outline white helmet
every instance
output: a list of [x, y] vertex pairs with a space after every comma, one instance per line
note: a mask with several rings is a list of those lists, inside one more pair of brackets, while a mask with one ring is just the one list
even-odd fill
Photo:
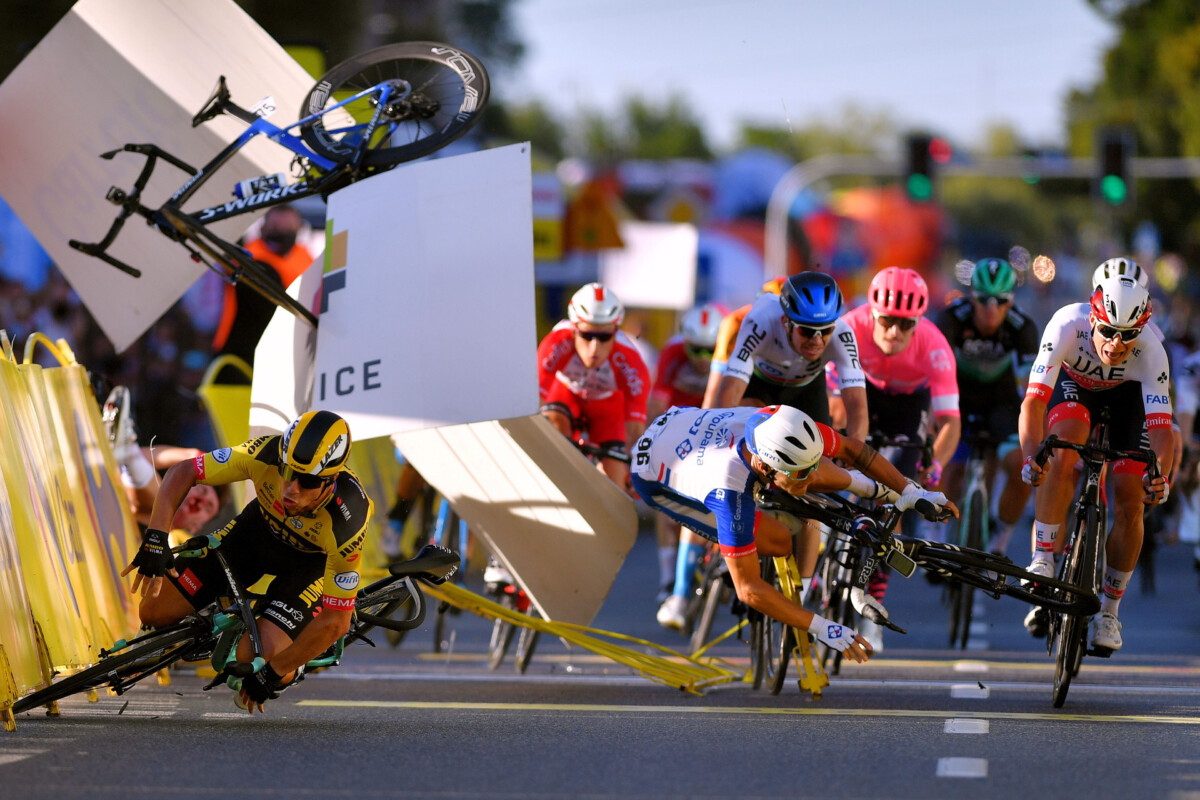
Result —
[[580, 288], [572, 297], [568, 306], [568, 317], [571, 322], [577, 324], [582, 322], [597, 325], [620, 324], [624, 316], [624, 307], [615, 294], [602, 284], [593, 282]]
[[1147, 290], [1136, 282], [1134, 278], [1126, 276], [1103, 278], [1092, 295], [1091, 310], [1098, 322], [1120, 328], [1142, 328], [1150, 319], [1152, 312], [1151, 298]]
[[1149, 275], [1139, 264], [1131, 259], [1123, 258], [1113, 258], [1105, 261], [1099, 265], [1093, 273], [1092, 281], [1093, 291], [1097, 288], [1103, 279], [1120, 276], [1132, 277], [1141, 287], [1147, 288]]
[[682, 335], [685, 343], [697, 347], [711, 350], [716, 347], [720, 325], [724, 316], [724, 309], [716, 303], [708, 303], [692, 309], [684, 316], [681, 327]]
[[772, 469], [783, 472], [792, 472], [810, 467], [818, 462], [824, 450], [824, 442], [815, 422], [809, 415], [792, 406], [781, 405], [768, 407], [751, 416], [746, 425], [745, 436], [748, 448], [765, 464]]

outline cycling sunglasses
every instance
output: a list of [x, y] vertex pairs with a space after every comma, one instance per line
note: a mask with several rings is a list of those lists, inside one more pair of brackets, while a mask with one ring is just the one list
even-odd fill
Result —
[[1007, 294], [989, 295], [976, 292], [972, 292], [972, 300], [981, 305], [989, 305], [994, 303], [998, 306], [1002, 307], [1012, 303], [1014, 298], [1012, 294]]
[[1107, 341], [1111, 341], [1119, 336], [1122, 342], [1128, 343], [1137, 339], [1141, 332], [1141, 328], [1118, 328], [1105, 324], [1096, 324], [1096, 331]]
[[893, 327], [899, 327], [900, 331], [905, 332], [912, 330], [917, 324], [919, 318], [915, 317], [911, 318], [894, 317], [885, 315], [876, 314], [875, 318], [878, 323], [886, 329], [890, 329]]
[[324, 477], [299, 473], [293, 473], [294, 478], [302, 490], [312, 490], [326, 487], [333, 479], [332, 477]]
[[583, 331], [575, 328], [575, 334], [587, 341], [591, 341], [608, 342], [614, 338], [616, 332], [603, 332]]
[[788, 324], [789, 329], [797, 331], [805, 338], [812, 339], [819, 336], [828, 339], [834, 329], [833, 325], [821, 327], [816, 327], [799, 324], [789, 321]]
[[792, 471], [774, 470], [784, 475], [789, 479], [795, 481], [803, 480], [815, 472], [820, 464], [819, 460], [808, 467]]
[[684, 348], [686, 354], [690, 359], [703, 360], [711, 360], [714, 356], [714, 349], [699, 347], [685, 344]]

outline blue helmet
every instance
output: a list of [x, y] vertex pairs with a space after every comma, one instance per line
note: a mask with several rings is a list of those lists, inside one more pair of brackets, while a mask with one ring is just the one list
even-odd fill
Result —
[[783, 312], [789, 320], [798, 324], [811, 325], [830, 325], [839, 318], [843, 309], [843, 298], [835, 279], [824, 273], [806, 271], [789, 277], [784, 284], [780, 293], [780, 301]]

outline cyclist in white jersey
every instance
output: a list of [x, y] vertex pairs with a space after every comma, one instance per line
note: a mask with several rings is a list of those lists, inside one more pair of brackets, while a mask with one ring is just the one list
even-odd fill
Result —
[[[1032, 459], [1047, 432], [1070, 442], [1086, 443], [1094, 417], [1102, 407], [1110, 409], [1110, 447], [1128, 450], [1147, 445], [1157, 454], [1162, 476], [1170, 474], [1174, 453], [1169, 390], [1170, 372], [1165, 349], [1155, 336], [1142, 336], [1153, 310], [1148, 292], [1131, 276], [1102, 278], [1089, 303], [1071, 304], [1060, 309], [1046, 326], [1020, 413], [1019, 434], [1025, 462], [1021, 474], [1026, 483], [1039, 487], [1035, 496], [1034, 557], [1028, 571], [1048, 577], [1054, 574], [1059, 529], [1065, 519], [1075, 489], [1077, 453], [1067, 450], [1056, 451], [1043, 470]], [[1121, 460], [1112, 465], [1114, 513], [1107, 545], [1101, 611], [1092, 622], [1091, 647], [1104, 656], [1122, 647], [1121, 626], [1117, 618], [1119, 603], [1137, 562], [1142, 543], [1144, 504], [1164, 503], [1170, 488], [1165, 476], [1148, 483], [1143, 464]], [[1033, 611], [1025, 624], [1035, 636], [1046, 634]]]
[[[639, 496], [651, 506], [718, 545], [740, 599], [749, 606], [788, 625], [809, 631], [823, 642], [862, 662], [870, 653], [870, 646], [857, 634], [793, 604], [761, 578], [757, 555], [782, 556], [792, 553], [792, 535], [812, 531], [810, 526], [789, 527], [790, 517], [780, 519], [758, 512], [753, 492], [756, 482], [768, 483], [798, 496], [810, 491], [850, 491], [861, 497], [893, 500], [900, 510], [912, 509], [918, 500], [926, 499], [939, 508], [949, 508], [957, 517], [957, 509], [939, 492], [930, 492], [904, 478], [898, 470], [864, 443], [841, 435], [791, 406], [774, 406], [762, 409], [743, 407], [719, 409], [673, 408], [650, 424], [635, 446], [632, 483]], [[798, 564], [806, 586], [814, 564]], [[858, 468], [847, 472], [829, 459], [837, 458]]]

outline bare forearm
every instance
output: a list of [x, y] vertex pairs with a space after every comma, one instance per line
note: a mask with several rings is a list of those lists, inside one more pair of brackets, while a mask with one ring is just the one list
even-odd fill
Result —
[[714, 408], [728, 408], [738, 406], [741, 402], [748, 386], [748, 382], [736, 377], [726, 375], [721, 378], [713, 405]]
[[956, 416], [942, 416], [937, 418], [939, 424], [933, 447], [933, 458], [943, 465], [949, 463], [958, 445], [961, 434], [961, 419]]
[[350, 612], [327, 609], [309, 623], [292, 644], [270, 658], [271, 667], [279, 674], [285, 676], [325, 651], [340, 637], [348, 631], [350, 623]]
[[848, 437], [860, 441], [865, 441], [867, 436], [869, 423], [867, 409], [866, 393], [864, 389], [857, 387], [843, 389], [841, 396], [846, 412], [846, 432]]
[[194, 470], [189, 462], [180, 462], [168, 470], [158, 490], [150, 516], [149, 527], [159, 530], [169, 530], [176, 511], [192, 487], [197, 483]]

